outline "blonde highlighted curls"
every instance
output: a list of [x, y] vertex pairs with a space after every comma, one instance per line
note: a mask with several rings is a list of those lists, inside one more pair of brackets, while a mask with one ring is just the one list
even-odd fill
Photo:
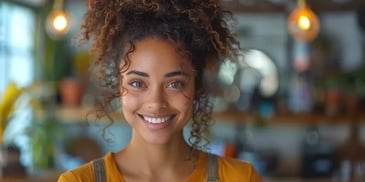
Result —
[[204, 134], [211, 119], [212, 110], [212, 106], [208, 98], [208, 94], [205, 88], [203, 75], [204, 71], [208, 65], [216, 65], [225, 58], [233, 58], [237, 56], [239, 44], [230, 28], [233, 19], [231, 14], [221, 8], [218, 0], [90, 0], [88, 6], [88, 10], [84, 16], [84, 20], [81, 26], [81, 41], [92, 41], [92, 51], [96, 56], [96, 60], [93, 65], [95, 69], [100, 90], [97, 114], [100, 117], [108, 117], [113, 110], [111, 106], [113, 100], [118, 99], [122, 93], [120, 93], [121, 73], [127, 69], [130, 64], [129, 54], [133, 52], [135, 43], [147, 38], [152, 37], [170, 41], [176, 45], [176, 49], [180, 54], [189, 58], [196, 72], [195, 87], [194, 109], [191, 136], [188, 141], [197, 149], [204, 139]]

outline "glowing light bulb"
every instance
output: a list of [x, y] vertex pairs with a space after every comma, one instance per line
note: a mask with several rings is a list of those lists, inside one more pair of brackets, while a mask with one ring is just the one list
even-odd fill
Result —
[[298, 23], [298, 27], [304, 30], [309, 30], [311, 25], [311, 23], [308, 17], [304, 16], [300, 16], [299, 19]]
[[68, 14], [64, 11], [58, 10], [51, 12], [47, 20], [46, 29], [49, 36], [53, 39], [57, 39], [61, 38], [65, 35], [66, 35], [70, 27], [70, 18]]
[[61, 32], [65, 30], [67, 28], [68, 24], [68, 22], [65, 16], [63, 15], [59, 15], [57, 16], [56, 16], [53, 22], [53, 25], [56, 31], [61, 31]]
[[289, 16], [288, 19], [288, 28], [289, 32], [292, 36], [295, 39], [305, 41], [310, 41], [314, 40], [317, 36], [319, 32], [320, 28], [320, 24], [318, 19], [315, 13], [303, 2], [303, 3], [298, 4], [297, 8], [292, 11]]

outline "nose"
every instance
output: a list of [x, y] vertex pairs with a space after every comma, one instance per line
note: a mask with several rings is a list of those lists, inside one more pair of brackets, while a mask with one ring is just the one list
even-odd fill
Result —
[[157, 89], [152, 89], [148, 94], [145, 104], [147, 105], [147, 109], [154, 112], [158, 112], [162, 109], [164, 109], [166, 108], [168, 103], [167, 100], [166, 93], [162, 90], [164, 89], [159, 89], [155, 88]]

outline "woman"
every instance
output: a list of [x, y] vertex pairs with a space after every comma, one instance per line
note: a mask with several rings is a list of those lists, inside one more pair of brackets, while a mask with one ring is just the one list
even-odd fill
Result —
[[[60, 176], [59, 182], [70, 181], [159, 181], [163, 182], [194, 181], [245, 181], [256, 182], [261, 181], [259, 176], [252, 166], [248, 163], [234, 159], [215, 156], [200, 150], [204, 143], [204, 134], [211, 119], [212, 108], [208, 100], [208, 94], [206, 90], [203, 75], [204, 70], [210, 65], [215, 65], [225, 58], [236, 56], [239, 45], [229, 28], [229, 14], [220, 7], [217, 0], [97, 0], [89, 2], [89, 7], [81, 27], [84, 40], [93, 40], [93, 51], [98, 58], [94, 65], [94, 70], [99, 80], [100, 92], [99, 117], [106, 116], [112, 111], [111, 103], [116, 99], [120, 101], [124, 119], [132, 126], [132, 135], [130, 143], [121, 151], [114, 153], [109, 153], [101, 159], [93, 161], [77, 168], [66, 172]], [[183, 135], [183, 128], [190, 120], [192, 124], [191, 136], [185, 141]]]

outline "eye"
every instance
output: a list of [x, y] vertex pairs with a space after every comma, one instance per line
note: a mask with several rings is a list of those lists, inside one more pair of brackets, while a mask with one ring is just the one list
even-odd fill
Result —
[[132, 81], [127, 84], [131, 85], [132, 87], [139, 88], [146, 88], [146, 86], [142, 81], [134, 80], [136, 81]]
[[176, 82], [172, 82], [167, 85], [167, 88], [173, 88], [177, 89], [182, 88], [186, 85], [185, 84], [183, 81], [174, 81]]

